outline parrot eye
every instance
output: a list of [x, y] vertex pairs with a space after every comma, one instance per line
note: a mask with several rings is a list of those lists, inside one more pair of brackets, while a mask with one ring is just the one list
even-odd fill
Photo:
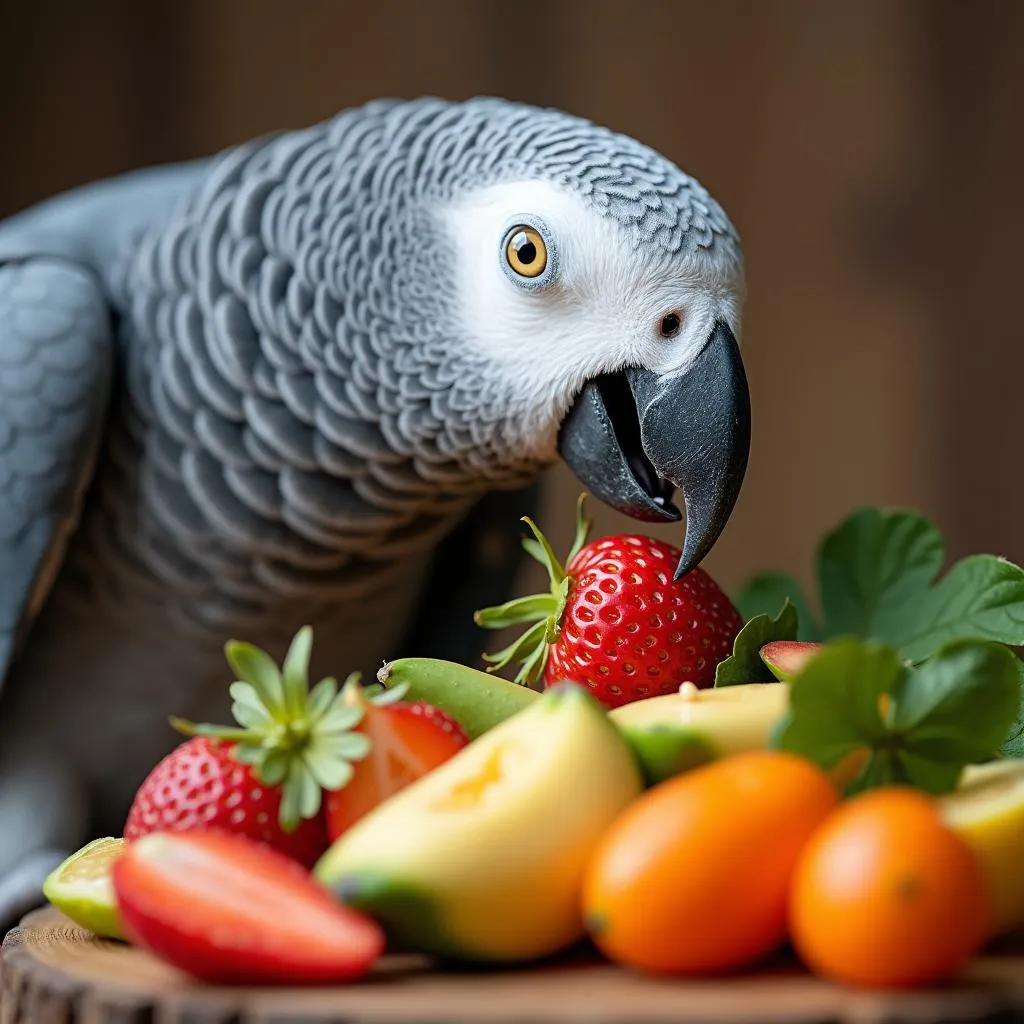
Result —
[[542, 274], [546, 268], [548, 260], [547, 247], [541, 234], [532, 227], [523, 225], [513, 228], [509, 234], [505, 249], [505, 257], [510, 268], [517, 274], [526, 278], [535, 278]]
[[557, 245], [548, 226], [534, 215], [521, 215], [507, 221], [501, 237], [499, 253], [499, 262], [506, 277], [521, 289], [534, 290], [546, 288], [556, 277], [559, 262]]

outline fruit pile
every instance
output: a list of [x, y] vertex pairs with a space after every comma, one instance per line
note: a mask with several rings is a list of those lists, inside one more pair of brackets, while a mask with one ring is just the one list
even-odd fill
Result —
[[[994, 938], [1024, 925], [1024, 760], [1020, 752], [1021, 663], [1010, 646], [1024, 644], [1024, 572], [1001, 560], [985, 585], [977, 558], [969, 600], [922, 599], [921, 542], [904, 520], [872, 512], [848, 522], [825, 541], [834, 558], [844, 536], [867, 547], [850, 558], [851, 573], [822, 573], [832, 591], [822, 603], [842, 624], [834, 633], [813, 621], [797, 591], [761, 577], [735, 605], [702, 569], [674, 581], [679, 552], [646, 536], [608, 537], [587, 543], [581, 505], [578, 535], [564, 567], [536, 526], [525, 546], [546, 568], [552, 588], [476, 614], [483, 627], [527, 626], [521, 638], [489, 658], [489, 672], [438, 660], [405, 657], [383, 666], [377, 682], [309, 680], [312, 632], [300, 629], [280, 666], [252, 644], [228, 643], [234, 727], [173, 722], [188, 738], [151, 771], [137, 793], [122, 836], [95, 840], [55, 870], [44, 887], [49, 900], [85, 929], [139, 946], [199, 979], [218, 984], [338, 983], [365, 976], [387, 950], [409, 950], [492, 965], [530, 962], [588, 940], [608, 959], [636, 972], [692, 977], [754, 968], [788, 944], [809, 970], [847, 984], [913, 987], [951, 977]], [[912, 566], [903, 575], [889, 532], [910, 541]], [[886, 587], [911, 600], [906, 627]], [[749, 607], [752, 593], [778, 614]], [[858, 618], [857, 601], [879, 603]], [[517, 665], [514, 681], [495, 673]]]

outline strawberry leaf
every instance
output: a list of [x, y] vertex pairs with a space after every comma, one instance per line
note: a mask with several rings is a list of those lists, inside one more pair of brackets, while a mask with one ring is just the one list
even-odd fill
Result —
[[286, 713], [283, 684], [278, 667], [267, 653], [248, 643], [233, 641], [226, 644], [225, 651], [227, 660], [241, 681], [248, 682], [270, 714], [277, 718], [284, 717]]
[[333, 677], [326, 677], [318, 682], [310, 693], [308, 703], [308, 715], [315, 720], [320, 720], [328, 712], [338, 693], [338, 683]]
[[308, 676], [313, 636], [312, 629], [307, 626], [298, 631], [288, 649], [282, 668], [281, 674], [283, 685], [285, 705], [290, 716], [296, 717], [301, 714], [308, 697]]
[[774, 615], [789, 601], [797, 611], [798, 628], [796, 636], [788, 639], [815, 642], [823, 640], [823, 633], [804, 596], [800, 584], [790, 576], [782, 573], [766, 572], [753, 576], [738, 592], [734, 603], [746, 622], [760, 614]]
[[292, 640], [280, 671], [269, 654], [247, 643], [234, 641], [225, 646], [226, 657], [239, 678], [231, 685], [232, 711], [239, 727], [191, 723], [172, 718], [173, 725], [185, 734], [207, 736], [236, 743], [232, 754], [239, 763], [251, 766], [254, 776], [267, 786], [281, 786], [280, 823], [285, 832], [294, 830], [301, 819], [315, 816], [321, 805], [323, 788], [336, 789], [347, 783], [354, 773], [351, 762], [367, 756], [371, 742], [364, 734], [351, 732], [363, 720], [368, 704], [357, 673], [350, 674], [341, 693], [334, 678], [321, 679], [311, 691], [308, 673], [314, 639], [311, 627], [301, 628]]
[[265, 756], [256, 761], [259, 765], [258, 776], [263, 783], [270, 786], [277, 786], [283, 781], [287, 774], [289, 766], [289, 756], [283, 751], [272, 751], [264, 752]]
[[787, 597], [781, 610], [775, 618], [763, 613], [756, 615], [747, 622], [736, 636], [732, 654], [716, 666], [714, 687], [760, 682], [772, 683], [776, 680], [760, 656], [760, 650], [764, 644], [774, 641], [795, 639], [798, 631], [797, 609]]
[[254, 718], [258, 718], [261, 723], [260, 727], [268, 727], [273, 724], [272, 720], [265, 707], [252, 685], [246, 682], [236, 681], [229, 687], [229, 692], [233, 700], [233, 712], [237, 720], [241, 722], [242, 720], [235, 711], [236, 708], [246, 708]]

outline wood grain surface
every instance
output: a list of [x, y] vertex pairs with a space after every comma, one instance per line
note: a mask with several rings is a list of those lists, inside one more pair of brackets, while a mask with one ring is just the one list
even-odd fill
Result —
[[657, 980], [639, 977], [583, 955], [526, 970], [441, 972], [419, 958], [387, 958], [371, 978], [349, 986], [314, 989], [227, 989], [199, 985], [142, 952], [119, 943], [100, 940], [73, 925], [57, 911], [49, 907], [29, 915], [5, 940], [0, 965], [0, 1024], [119, 1024], [308, 1024], [464, 1024], [592, 1024], [740, 1024], [911, 1022], [1024, 1022], [1024, 938], [980, 957], [954, 986], [935, 991], [883, 994], [845, 989], [814, 979], [788, 964], [739, 978], [696, 981]]

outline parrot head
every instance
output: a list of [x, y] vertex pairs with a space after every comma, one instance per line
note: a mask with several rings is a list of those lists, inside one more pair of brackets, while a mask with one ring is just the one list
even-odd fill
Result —
[[[344, 341], [343, 350], [327, 343], [326, 375], [316, 383], [339, 410], [377, 421], [389, 452], [364, 487], [391, 490], [408, 486], [435, 499], [520, 485], [561, 456], [586, 488], [605, 503], [636, 519], [665, 523], [683, 518], [674, 493], [681, 490], [687, 527], [677, 577], [697, 565], [717, 541], [735, 505], [746, 470], [750, 437], [750, 399], [738, 344], [743, 293], [743, 265], [738, 235], [721, 207], [700, 184], [664, 156], [632, 139], [564, 112], [484, 97], [455, 103], [442, 100], [378, 101], [339, 116], [324, 128], [325, 159], [306, 158], [297, 164], [310, 180], [305, 193], [287, 198], [315, 229], [300, 263], [324, 271], [333, 300], [322, 304], [324, 314], [336, 308], [345, 322], [329, 334]], [[290, 181], [299, 177], [288, 149], [281, 163]], [[342, 204], [333, 200], [339, 184], [352, 196]], [[283, 226], [301, 223], [280, 215]]]
[[453, 285], [447, 290], [460, 339], [490, 371], [475, 384], [479, 401], [496, 425], [503, 451], [542, 464], [561, 456], [585, 487], [613, 508], [642, 521], [665, 522], [682, 519], [673, 494], [680, 489], [686, 509], [686, 534], [677, 577], [696, 566], [716, 542], [732, 512], [745, 474], [750, 440], [750, 400], [738, 343], [743, 295], [743, 269], [739, 241], [724, 211], [697, 182], [663, 157], [628, 138], [558, 112], [534, 111], [530, 120], [505, 136], [503, 169], [474, 182], [470, 174], [461, 188], [433, 206], [447, 242], [443, 260]]

